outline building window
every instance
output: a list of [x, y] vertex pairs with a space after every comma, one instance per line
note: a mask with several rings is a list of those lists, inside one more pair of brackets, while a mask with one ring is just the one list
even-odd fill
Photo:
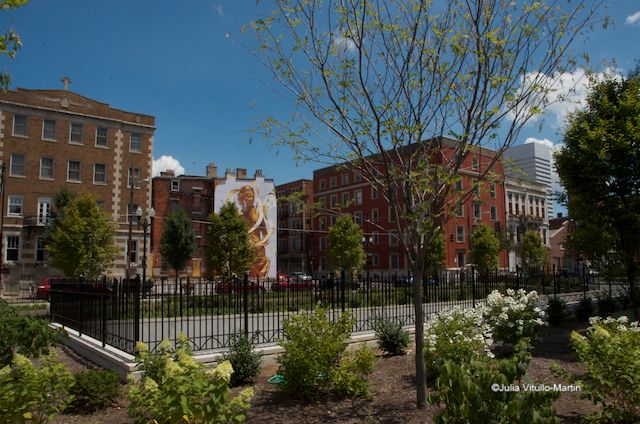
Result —
[[337, 217], [335, 216], [337, 215], [331, 215], [330, 218], [330, 226], [331, 226], [335, 225]]
[[472, 169], [476, 170], [479, 169], [479, 161], [477, 157], [473, 157], [472, 160]]
[[349, 184], [349, 175], [345, 173], [346, 174], [342, 174], [342, 185], [344, 186]]
[[47, 262], [48, 257], [48, 253], [46, 250], [43, 237], [37, 237], [36, 242], [36, 262]]
[[319, 181], [319, 188], [320, 190], [324, 190], [326, 187], [326, 181], [323, 179]]
[[68, 161], [68, 172], [67, 181], [80, 182], [81, 180], [81, 162], [79, 161], [70, 161], [72, 160]]
[[180, 190], [180, 180], [172, 180], [171, 183], [171, 191], [174, 192], [179, 192]]
[[[128, 223], [131, 221], [129, 220], [134, 218], [139, 205], [137, 204], [128, 204], [127, 211], [126, 222]], [[175, 210], [171, 210], [171, 212], [175, 212]]]
[[6, 236], [6, 261], [18, 261], [20, 257], [20, 236]]
[[319, 250], [322, 251], [326, 250], [326, 237], [320, 237], [319, 242]]
[[13, 135], [18, 136], [27, 137], [28, 123], [28, 117], [25, 115], [19, 115], [15, 114], [13, 122]]
[[397, 231], [392, 230], [388, 232], [389, 242], [389, 246], [398, 246], [399, 243], [399, 239]]
[[371, 255], [371, 264], [374, 268], [375, 267], [379, 266], [379, 256], [378, 254], [375, 254]]
[[322, 230], [326, 230], [326, 219], [323, 215], [323, 217], [319, 217], [319, 229]]
[[52, 141], [56, 141], [56, 121], [54, 120], [44, 119], [43, 122], [43, 127], [42, 138], [43, 140]]
[[373, 208], [371, 211], [371, 220], [374, 222], [378, 222], [379, 218], [379, 211], [377, 208]]
[[327, 198], [323, 197], [319, 199], [319, 203], [321, 211], [326, 209], [326, 199]]
[[394, 223], [395, 221], [395, 216], [394, 211], [392, 206], [388, 206], [388, 222], [390, 223]]
[[363, 200], [362, 195], [362, 190], [355, 190], [354, 193], [354, 201], [355, 205], [362, 205]]
[[104, 200], [96, 200], [96, 203], [100, 209], [105, 210], [106, 204]]
[[43, 157], [40, 161], [40, 179], [53, 180], [54, 176], [54, 162], [53, 158]]
[[38, 225], [46, 225], [49, 219], [52, 201], [51, 198], [38, 198], [38, 210], [37, 221]]
[[333, 188], [337, 187], [337, 175], [336, 177], [335, 175], [330, 177], [330, 188]]
[[495, 205], [491, 205], [490, 208], [490, 214], [492, 222], [497, 220], [497, 212], [496, 207]]
[[95, 145], [97, 146], [104, 147], [108, 147], [108, 128], [104, 127], [97, 127], [96, 130], [96, 136]]
[[69, 142], [75, 144], [82, 144], [83, 129], [83, 125], [79, 123], [71, 123], [70, 133], [70, 137]]
[[489, 191], [490, 197], [491, 198], [495, 199], [496, 197], [496, 184], [494, 183], [490, 183], [489, 187]]
[[106, 175], [106, 165], [97, 163], [95, 165], [94, 163], [93, 183], [96, 184], [106, 184], [107, 180]]
[[390, 269], [399, 269], [399, 255], [396, 253], [392, 253], [389, 255]]
[[132, 167], [128, 168], [128, 175], [127, 186], [128, 188], [132, 187], [132, 183], [134, 188], [139, 189], [140, 187], [140, 168], [130, 168]]
[[465, 230], [464, 226], [460, 225], [459, 224], [456, 228], [456, 242], [461, 243], [463, 243], [465, 240]]
[[474, 201], [473, 206], [474, 219], [479, 220], [481, 219], [481, 206], [480, 202], [475, 202]]
[[355, 183], [363, 181], [362, 180], [362, 174], [358, 171], [354, 171], [354, 181]]
[[347, 206], [349, 202], [350, 198], [350, 194], [349, 192], [346, 192], [342, 193], [342, 206]]
[[456, 260], [458, 267], [464, 267], [465, 265], [465, 251], [463, 250], [457, 250], [456, 253]]
[[338, 196], [335, 194], [330, 196], [330, 207], [332, 208], [336, 207], [338, 200]]
[[542, 229], [542, 241], [545, 246], [547, 243], [547, 231], [546, 229]]
[[[131, 250], [129, 253], [129, 262], [132, 263], [136, 263], [137, 261], [137, 240], [131, 240]], [[128, 251], [129, 244], [127, 241], [126, 245]]]
[[477, 180], [473, 180], [473, 186], [472, 188], [474, 196], [478, 196], [479, 194], [479, 182]]
[[9, 195], [8, 198], [8, 213], [7, 211], [8, 216], [22, 216], [23, 204], [23, 195]]
[[141, 138], [141, 134], [139, 133], [131, 133], [130, 138], [130, 152], [141, 152], [141, 143], [142, 145]]
[[463, 209], [463, 205], [462, 201], [458, 201], [456, 205], [456, 216], [459, 217], [463, 217], [464, 215]]
[[362, 211], [358, 211], [354, 213], [354, 222], [358, 225], [362, 225]]
[[371, 190], [371, 199], [373, 200], [378, 199], [379, 196], [378, 191], [376, 188], [372, 187]]
[[10, 161], [10, 176], [25, 177], [25, 156], [22, 154], [12, 154]]
[[372, 243], [377, 245], [378, 243], [379, 245], [379, 233], [377, 232], [372, 232]]

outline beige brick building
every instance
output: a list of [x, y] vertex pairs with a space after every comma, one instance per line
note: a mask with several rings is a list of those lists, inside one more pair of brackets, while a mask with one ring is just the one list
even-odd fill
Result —
[[[44, 276], [61, 274], [49, 267], [42, 237], [55, 195], [64, 187], [74, 193], [91, 192], [97, 197], [99, 203], [118, 225], [116, 241], [120, 250], [113, 267], [107, 272], [112, 275], [124, 275], [128, 228], [127, 208], [131, 191], [133, 191], [133, 212], [140, 205], [146, 214], [151, 206], [151, 184], [144, 181], [151, 178], [155, 117], [116, 109], [68, 90], [68, 80], [65, 79], [65, 90], [44, 90], [18, 89], [0, 94], [0, 160], [5, 166], [2, 219], [2, 280], [5, 291], [16, 290], [19, 283], [36, 282]], [[134, 222], [131, 258], [140, 271], [141, 261], [142, 234]], [[135, 188], [129, 190], [131, 179]]]

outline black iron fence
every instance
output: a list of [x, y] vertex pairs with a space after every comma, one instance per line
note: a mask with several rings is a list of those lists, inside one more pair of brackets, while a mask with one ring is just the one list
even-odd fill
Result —
[[[52, 320], [123, 351], [133, 353], [136, 341], [144, 341], [152, 350], [164, 339], [175, 340], [180, 332], [187, 334], [196, 351], [216, 349], [228, 346], [231, 336], [240, 332], [250, 336], [254, 344], [272, 343], [282, 336], [282, 323], [293, 314], [305, 313], [320, 305], [327, 308], [333, 319], [348, 310], [355, 317], [354, 332], [371, 330], [375, 316], [385, 316], [406, 325], [415, 323], [412, 285], [415, 278], [407, 275], [365, 276], [353, 279], [342, 276], [321, 275], [286, 280], [251, 280], [246, 277], [224, 282], [188, 278], [155, 280], [144, 283], [139, 280], [105, 279], [94, 282], [53, 281], [50, 292], [50, 311]], [[425, 318], [442, 309], [454, 306], [472, 307], [484, 300], [491, 291], [513, 289], [535, 290], [544, 295], [585, 296], [587, 292], [613, 290], [597, 276], [586, 273], [571, 275], [517, 272], [513, 273], [480, 273], [471, 267], [462, 271], [438, 273], [422, 279], [422, 298]]]

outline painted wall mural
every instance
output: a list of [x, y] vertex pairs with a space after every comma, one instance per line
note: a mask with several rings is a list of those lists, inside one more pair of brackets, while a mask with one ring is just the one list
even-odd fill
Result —
[[217, 214], [221, 207], [228, 202], [235, 203], [241, 215], [247, 222], [250, 239], [255, 249], [255, 258], [249, 273], [251, 278], [275, 278], [277, 271], [277, 233], [276, 229], [277, 219], [277, 213], [275, 189], [273, 182], [264, 180], [264, 178], [259, 177], [254, 180], [236, 180], [232, 177], [215, 188], [215, 198], [214, 209]]

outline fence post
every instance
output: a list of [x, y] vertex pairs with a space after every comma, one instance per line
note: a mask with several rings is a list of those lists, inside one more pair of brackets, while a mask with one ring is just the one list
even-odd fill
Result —
[[557, 283], [556, 266], [554, 263], [552, 268], [553, 276], [553, 292], [554, 298], [557, 298]]
[[248, 339], [248, 328], [249, 324], [248, 307], [248, 294], [249, 288], [248, 273], [245, 273], [243, 283], [243, 303], [244, 325], [244, 334]]
[[341, 271], [341, 275], [340, 279], [341, 283], [341, 310], [344, 314], [345, 310], [345, 271], [343, 268]]
[[109, 294], [107, 290], [107, 278], [105, 275], [103, 278], [103, 285], [101, 295], [102, 302], [101, 308], [102, 306], [101, 317], [101, 327], [102, 325], [101, 332], [102, 346], [104, 349], [106, 342], [106, 325], [107, 321], [106, 304], [106, 298]]
[[475, 268], [473, 264], [471, 267], [471, 278], [472, 298], [472, 305], [474, 309], [476, 306], [476, 299], [475, 280]]
[[179, 280], [179, 313], [181, 319], [183, 316], [183, 282], [181, 277]]
[[135, 297], [134, 302], [134, 326], [135, 324], [134, 333], [134, 342], [137, 343], [140, 339], [140, 307], [141, 281], [139, 277], [137, 277], [135, 286], [134, 295]]
[[516, 264], [516, 289], [518, 290], [520, 287], [520, 272], [519, 265]]

